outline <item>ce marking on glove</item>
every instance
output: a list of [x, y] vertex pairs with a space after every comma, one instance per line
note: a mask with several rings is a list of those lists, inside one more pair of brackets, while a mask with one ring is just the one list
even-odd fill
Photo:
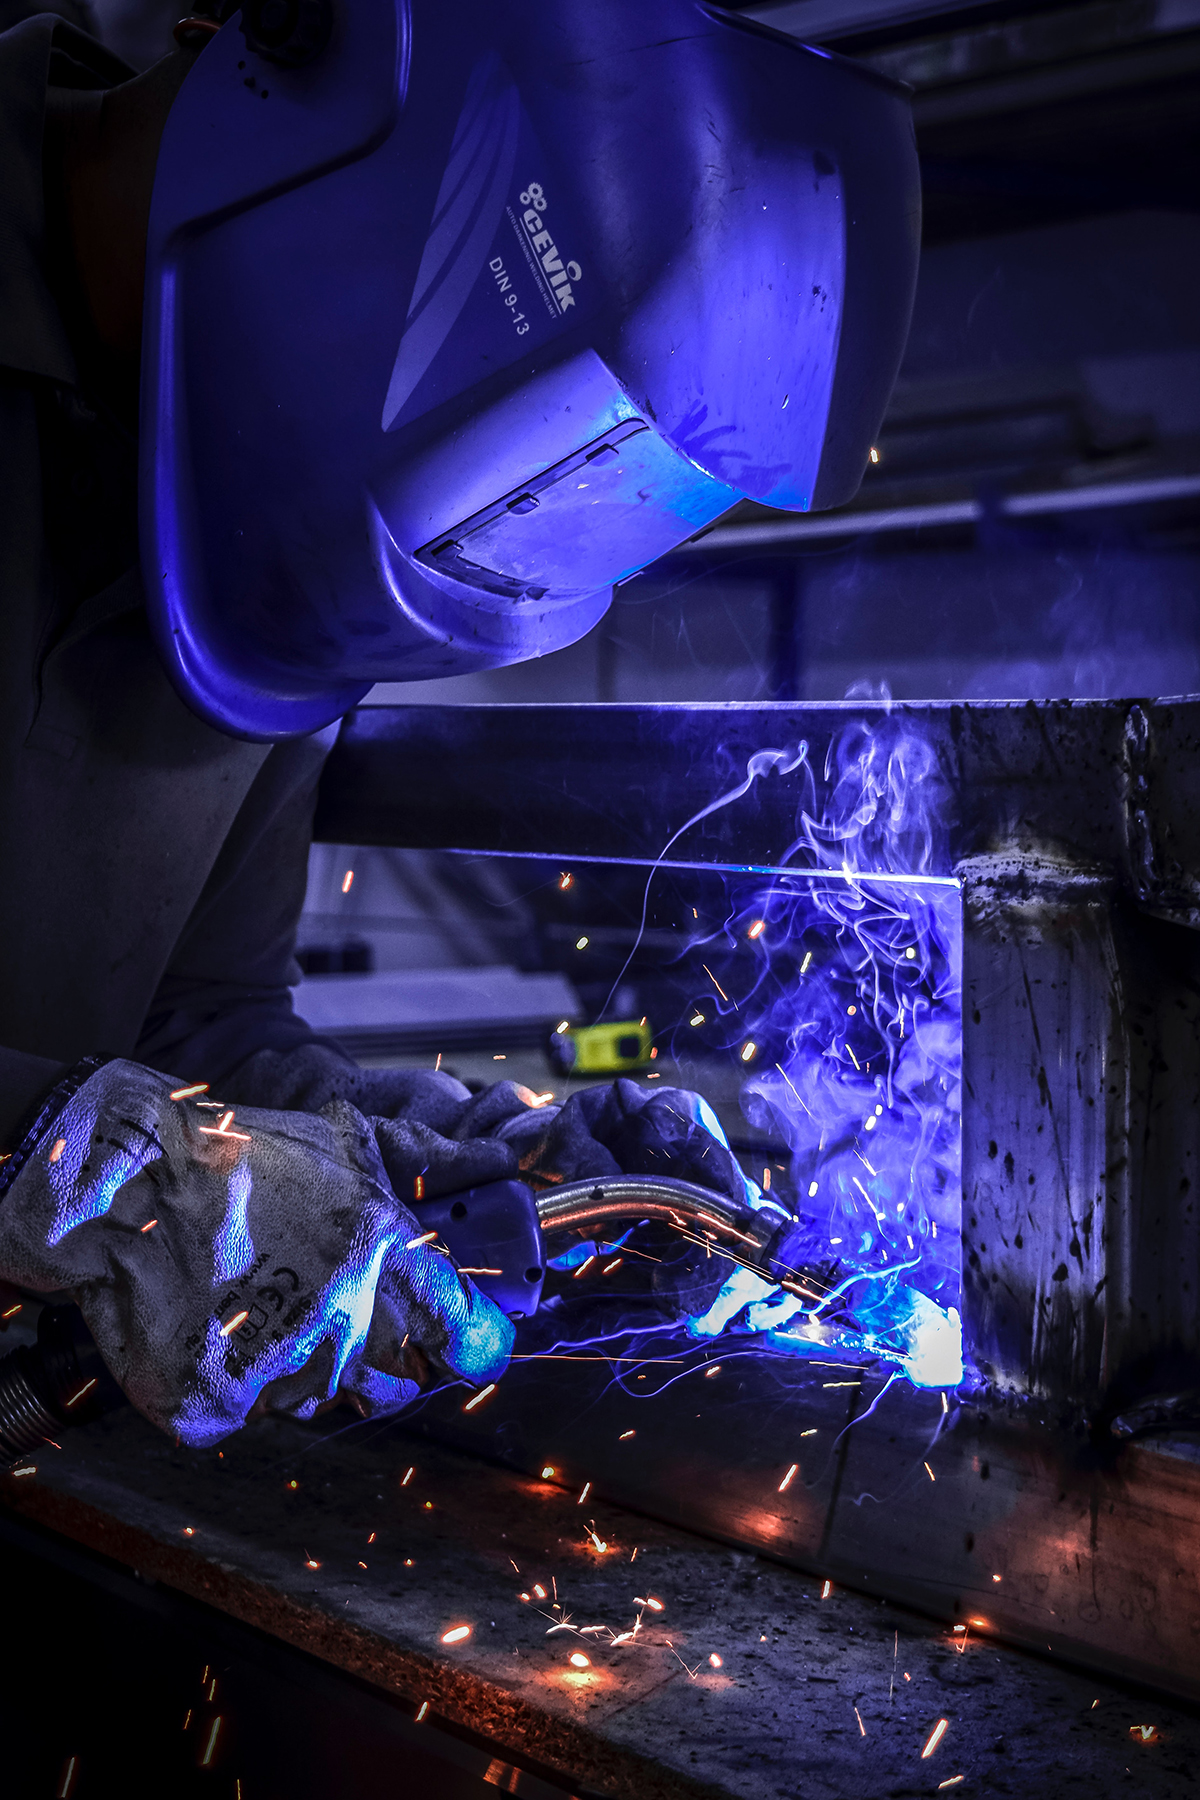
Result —
[[269, 1313], [259, 1301], [267, 1302], [276, 1317], [283, 1309], [287, 1297], [281, 1289], [273, 1284], [275, 1279], [290, 1278], [291, 1293], [295, 1294], [300, 1289], [300, 1280], [297, 1272], [285, 1265], [272, 1270], [272, 1283], [265, 1284], [256, 1290], [254, 1300], [248, 1306], [243, 1304], [238, 1292], [227, 1293], [215, 1309], [214, 1318], [220, 1323], [220, 1334], [224, 1337], [235, 1336], [244, 1342], [251, 1342], [269, 1322]]

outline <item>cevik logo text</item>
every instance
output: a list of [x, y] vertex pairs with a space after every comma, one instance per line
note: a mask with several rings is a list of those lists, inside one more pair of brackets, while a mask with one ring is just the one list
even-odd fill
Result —
[[531, 241], [531, 246], [538, 258], [550, 293], [561, 314], [576, 304], [571, 284], [581, 279], [581, 266], [573, 260], [564, 264], [552, 237], [542, 219], [547, 204], [541, 184], [533, 183], [520, 194], [520, 203], [527, 209], [523, 215], [523, 221]]

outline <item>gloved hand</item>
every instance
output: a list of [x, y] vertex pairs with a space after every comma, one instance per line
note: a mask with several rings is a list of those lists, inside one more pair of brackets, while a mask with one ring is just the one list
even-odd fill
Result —
[[[495, 1135], [518, 1152], [524, 1178], [539, 1186], [623, 1174], [660, 1175], [691, 1182], [728, 1195], [742, 1206], [750, 1203], [757, 1190], [744, 1176], [710, 1107], [698, 1096], [686, 1090], [670, 1088], [648, 1090], [625, 1078], [606, 1085], [581, 1090], [560, 1107], [515, 1110], [491, 1127]], [[482, 1105], [497, 1090], [489, 1090], [468, 1114], [473, 1130], [481, 1121]]]
[[[216, 1108], [206, 1094], [172, 1100], [173, 1080], [130, 1062], [89, 1060], [51, 1095], [17, 1151], [0, 1168], [0, 1274], [38, 1292], [70, 1291], [115, 1378], [139, 1411], [193, 1446], [212, 1443], [237, 1429], [260, 1397], [272, 1408], [303, 1419], [339, 1393], [353, 1395], [370, 1411], [393, 1411], [415, 1398], [424, 1360], [473, 1383], [495, 1378], [505, 1366], [514, 1334], [510, 1321], [422, 1237], [422, 1226], [392, 1192], [372, 1124], [345, 1101], [333, 1101], [318, 1114]], [[498, 1143], [478, 1153], [463, 1145], [459, 1173], [480, 1179], [474, 1164], [514, 1160]]]

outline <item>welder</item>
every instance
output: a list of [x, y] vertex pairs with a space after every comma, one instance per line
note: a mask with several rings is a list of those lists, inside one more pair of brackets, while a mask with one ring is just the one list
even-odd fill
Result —
[[531, 1169], [562, 1178], [648, 1169], [742, 1192], [735, 1159], [705, 1131], [696, 1097], [616, 1083], [546, 1109], [509, 1081], [475, 1095], [444, 1073], [364, 1070], [297, 1020], [289, 997], [316, 786], [341, 718], [374, 684], [498, 666], [576, 641], [603, 614], [613, 585], [747, 497], [796, 511], [844, 502], [857, 486], [900, 358], [912, 298], [918, 217], [911, 127], [898, 89], [695, 0], [251, 0], [179, 22], [176, 51], [140, 77], [60, 16], [28, 16], [0, 34], [0, 123], [5, 155], [0, 362], [4, 427], [0, 867], [0, 1278], [76, 1300], [109, 1370], [143, 1414], [190, 1443], [215, 1441], [263, 1405], [303, 1418], [340, 1395], [368, 1412], [396, 1410], [433, 1374], [492, 1380], [508, 1358], [512, 1324], [430, 1241], [409, 1204]]

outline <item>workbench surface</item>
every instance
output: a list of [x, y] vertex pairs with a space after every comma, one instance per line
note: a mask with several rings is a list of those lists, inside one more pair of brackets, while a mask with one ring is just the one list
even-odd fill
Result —
[[[307, 1426], [261, 1420], [217, 1450], [178, 1449], [129, 1410], [65, 1438], [0, 1480], [3, 1507], [264, 1631], [419, 1708], [431, 1730], [467, 1727], [511, 1760], [483, 1779], [522, 1793], [513, 1765], [536, 1770], [566, 1791], [654, 1800], [683, 1795], [855, 1800], [939, 1792], [1045, 1794], [1057, 1786], [1178, 1800], [1200, 1777], [1200, 1722], [1188, 1710], [993, 1644], [977, 1626], [960, 1633], [840, 1587], [822, 1598], [822, 1582], [797, 1571], [621, 1510], [580, 1492], [490, 1466], [407, 1433], [398, 1422], [348, 1424], [340, 1412]], [[932, 1755], [921, 1755], [940, 1719], [949, 1722]], [[467, 1624], [470, 1636], [448, 1645], [444, 1634]]]

